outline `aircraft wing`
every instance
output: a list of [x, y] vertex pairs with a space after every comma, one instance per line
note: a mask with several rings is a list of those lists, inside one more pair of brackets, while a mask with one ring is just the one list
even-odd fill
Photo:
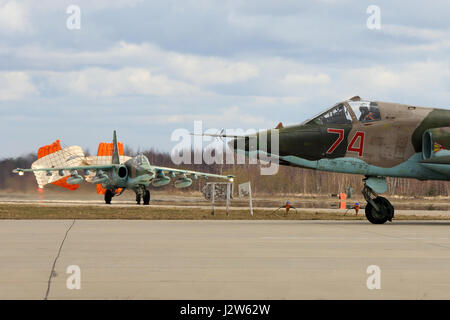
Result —
[[208, 178], [214, 178], [225, 179], [229, 181], [233, 181], [234, 177], [233, 175], [221, 175], [201, 172], [181, 169], [179, 169], [164, 167], [155, 166], [151, 165], [151, 171], [155, 172], [157, 176], [159, 175], [163, 175], [167, 174], [169, 177], [182, 176], [190, 176], [194, 178], [195, 179], [199, 178], [198, 177], [207, 179]]
[[[116, 165], [109, 164], [107, 165], [96, 165], [74, 166], [48, 167], [36, 167], [29, 169], [17, 168], [13, 170], [13, 173], [17, 173], [22, 176], [26, 172], [32, 172], [35, 174], [37, 182], [40, 188], [43, 188], [46, 184], [53, 183], [61, 179], [66, 178], [65, 183], [66, 182], [70, 185], [75, 185], [85, 180], [79, 175], [78, 170], [83, 170], [86, 177], [86, 181], [93, 183], [98, 183], [95, 179], [95, 172], [111, 170]], [[94, 171], [88, 173], [87, 171]]]
[[29, 169], [17, 168], [13, 170], [13, 173], [17, 173], [20, 175], [25, 172], [32, 172], [43, 171], [50, 172], [64, 170], [64, 171], [83, 170], [104, 170], [113, 168], [116, 165], [90, 165], [86, 166], [80, 166], [64, 167], [60, 167], [38, 168], [31, 168]]

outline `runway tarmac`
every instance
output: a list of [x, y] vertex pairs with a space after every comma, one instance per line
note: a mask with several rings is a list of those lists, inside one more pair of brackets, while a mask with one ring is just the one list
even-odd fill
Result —
[[[397, 221], [383, 225], [373, 225], [365, 221], [191, 221], [144, 220], [1, 220], [0, 225], [0, 299], [43, 299], [48, 293], [48, 299], [442, 299], [450, 299], [450, 221]], [[381, 289], [369, 290], [365, 284], [369, 276], [366, 272], [368, 265], [378, 265], [381, 271]], [[78, 265], [81, 271], [81, 289], [67, 289], [66, 282], [69, 275], [65, 273], [69, 265]]]

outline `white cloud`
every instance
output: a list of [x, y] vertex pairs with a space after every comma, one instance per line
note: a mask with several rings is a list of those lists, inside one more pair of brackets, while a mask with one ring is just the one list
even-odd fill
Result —
[[322, 73], [318, 73], [320, 74], [288, 74], [284, 77], [283, 82], [284, 84], [293, 85], [326, 85], [330, 82], [330, 78], [328, 74]]
[[298, 104], [305, 101], [305, 97], [291, 96], [282, 96], [278, 97], [274, 96], [254, 96], [253, 98], [255, 103], [257, 104], [266, 105], [277, 105], [294, 104]]
[[441, 86], [444, 84], [449, 76], [449, 65], [437, 62], [416, 62], [410, 64], [388, 68], [380, 66], [371, 68], [357, 69], [352, 72], [349, 72], [350, 75], [354, 75], [356, 81], [362, 81], [374, 88], [396, 89], [401, 88], [409, 90], [418, 89], [422, 88], [423, 89]]
[[425, 28], [420, 28], [412, 26], [399, 25], [387, 24], [383, 24], [380, 30], [383, 33], [388, 34], [393, 36], [402, 37], [414, 38], [424, 40], [433, 41], [447, 38], [450, 36], [449, 32], [441, 30]]
[[234, 62], [219, 58], [213, 57], [199, 57], [191, 55], [186, 55], [171, 53], [168, 58], [170, 66], [174, 71], [180, 74], [183, 78], [188, 79], [196, 83], [208, 85], [209, 84], [229, 84], [247, 80], [256, 77], [259, 73], [258, 68], [251, 64], [244, 62]]
[[99, 53], [99, 56], [108, 59], [122, 59], [132, 63], [138, 59], [144, 63], [150, 63], [156, 68], [167, 71], [184, 79], [189, 80], [195, 83], [204, 85], [217, 84], [228, 84], [247, 80], [258, 76], [259, 72], [258, 68], [253, 64], [243, 61], [236, 61], [224, 58], [212, 56], [203, 56], [187, 54], [164, 50], [157, 46], [149, 43], [137, 44], [127, 43], [122, 41], [110, 49], [106, 52]]
[[298, 15], [272, 16], [270, 13], [266, 14], [261, 14], [249, 15], [236, 12], [232, 12], [228, 14], [227, 20], [230, 25], [244, 31], [256, 34], [263, 34], [268, 38], [272, 40], [282, 41], [288, 43], [298, 43], [305, 42], [308, 38], [308, 33], [305, 33], [305, 19], [301, 19]]
[[86, 96], [102, 96], [109, 97], [123, 95], [149, 95], [156, 96], [187, 95], [197, 94], [201, 91], [194, 86], [182, 82], [169, 79], [166, 75], [153, 74], [150, 70], [142, 68], [125, 68], [117, 70], [111, 70], [100, 68], [90, 68], [79, 71], [63, 72], [50, 72], [46, 73], [53, 86], [66, 90], [73, 94], [80, 94]]
[[24, 72], [0, 72], [0, 100], [18, 100], [28, 96], [33, 95], [38, 93], [38, 91], [31, 81], [29, 76]]
[[37, 62], [43, 66], [58, 65], [66, 66], [76, 64], [118, 65], [134, 67], [137, 66], [141, 67], [144, 66], [176, 78], [188, 81], [205, 86], [217, 84], [229, 84], [244, 81], [258, 76], [259, 72], [258, 67], [253, 64], [243, 61], [237, 61], [220, 57], [185, 54], [161, 49], [160, 47], [150, 43], [136, 44], [121, 41], [106, 50], [98, 51], [82, 51], [78, 52], [48, 51], [39, 47], [18, 48], [14, 54], [21, 58]]
[[127, 120], [137, 124], [143, 124], [151, 122], [160, 123], [165, 123], [169, 125], [173, 124], [191, 126], [194, 121], [202, 121], [204, 125], [204, 129], [211, 127], [224, 128], [222, 127], [233, 128], [241, 127], [246, 128], [251, 127], [261, 129], [273, 125], [273, 123], [268, 121], [262, 116], [259, 114], [253, 114], [243, 111], [241, 107], [234, 105], [227, 108], [215, 109], [218, 111], [211, 113], [198, 113], [168, 114], [159, 114], [148, 116], [141, 116], [137, 117], [133, 116], [128, 117]]
[[[245, 81], [244, 87], [236, 86], [222, 94], [217, 91], [216, 98], [221, 99], [225, 96], [247, 97], [246, 106], [250, 107], [266, 105], [291, 105], [298, 103], [299, 107], [308, 105], [310, 100], [343, 98], [357, 94], [368, 94], [372, 97], [382, 98], [387, 95], [395, 97], [395, 91], [416, 90], [426, 88], [431, 92], [444, 91], [448, 82], [445, 73], [449, 66], [444, 62], [410, 61], [406, 64], [380, 65], [354, 68], [346, 66], [314, 65], [280, 57], [259, 57], [236, 59], [186, 54], [165, 50], [151, 43], [136, 44], [125, 42], [120, 42], [104, 50], [71, 52], [63, 51], [48, 51], [39, 47], [20, 48], [10, 54], [18, 58], [32, 61], [44, 69], [53, 70], [55, 65], [69, 70], [80, 65], [95, 65], [99, 67], [72, 71], [52, 72], [50, 84], [55, 87], [86, 96], [151, 95], [156, 96], [195, 95], [200, 96], [205, 93], [211, 93], [211, 86], [215, 84], [238, 84]], [[116, 71], [108, 69], [111, 65], [122, 67]]]
[[0, 33], [4, 34], [8, 34], [12, 32], [24, 32], [30, 29], [30, 24], [28, 20], [28, 11], [24, 4], [17, 1], [0, 1]]
[[37, 1], [33, 0], [21, 0], [22, 3], [26, 3], [33, 11], [44, 11], [46, 12], [59, 11], [63, 10], [70, 5], [74, 4], [80, 6], [81, 10], [88, 12], [101, 11], [107, 9], [118, 9], [130, 7], [133, 8], [137, 6], [141, 3], [143, 3], [143, 0], [98, 0], [94, 1], [88, 0], [42, 0]]
[[[450, 67], [446, 62], [432, 61], [423, 61], [421, 62], [413, 62], [400, 65], [390, 66], [378, 66], [363, 68], [357, 68], [344, 71], [339, 79], [337, 79], [337, 83], [345, 83], [347, 88], [353, 88], [354, 94], [358, 94], [362, 97], [374, 98], [383, 101], [392, 97], [396, 97], [409, 96], [411, 100], [415, 100], [419, 99], [430, 102], [434, 99], [444, 101], [449, 96], [448, 89], [448, 84], [450, 80]], [[329, 91], [337, 91], [342, 86], [337, 86]], [[409, 102], [414, 104], [414, 101]]]

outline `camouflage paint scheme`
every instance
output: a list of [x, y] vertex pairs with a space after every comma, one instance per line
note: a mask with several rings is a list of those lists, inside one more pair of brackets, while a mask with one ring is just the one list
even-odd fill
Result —
[[[356, 96], [348, 100], [341, 102], [310, 120], [298, 125], [285, 127], [280, 123], [276, 128], [241, 137], [229, 136], [235, 138], [228, 144], [238, 153], [242, 153], [253, 158], [258, 157], [270, 161], [277, 159], [280, 164], [333, 172], [360, 174], [365, 176], [362, 193], [366, 201], [365, 213], [368, 220], [375, 224], [381, 224], [394, 218], [394, 208], [389, 200], [379, 195], [387, 191], [386, 176], [395, 177], [414, 178], [422, 180], [450, 180], [450, 110], [420, 107], [394, 103], [366, 101]], [[272, 133], [278, 134], [279, 141], [278, 152], [270, 151]]]
[[[387, 176], [413, 178], [424, 180], [450, 180], [450, 110], [429, 108], [394, 103], [362, 101], [358, 96], [349, 100], [339, 103], [311, 120], [307, 120], [303, 124], [278, 128], [279, 140], [279, 155], [272, 154], [268, 147], [267, 156], [278, 158], [282, 165], [296, 166], [327, 171], [360, 174], [368, 176]], [[362, 111], [359, 117], [356, 113], [361, 106], [378, 111], [377, 116], [364, 120]], [[245, 150], [239, 149], [238, 137], [230, 143], [237, 152], [243, 152], [247, 155], [257, 151], [248, 151], [249, 139], [245, 137]], [[433, 151], [427, 154], [423, 152], [423, 136], [431, 137], [426, 143], [425, 149]], [[337, 111], [334, 117], [323, 117], [337, 108], [347, 114]], [[270, 132], [275, 129], [269, 129], [265, 134], [269, 137], [268, 146], [270, 146]], [[262, 150], [257, 150], [262, 156], [266, 153]]]

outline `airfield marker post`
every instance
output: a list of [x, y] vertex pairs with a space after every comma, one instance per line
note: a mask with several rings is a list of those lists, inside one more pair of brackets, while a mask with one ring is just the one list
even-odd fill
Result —
[[[202, 189], [203, 194], [207, 200], [211, 201], [212, 208], [211, 215], [215, 215], [215, 204], [216, 200], [221, 201], [226, 201], [226, 215], [229, 216], [230, 202], [233, 198], [233, 184], [228, 182], [208, 182]], [[215, 194], [217, 190], [217, 195]]]
[[249, 207], [251, 216], [253, 216], [252, 200], [252, 195], [251, 186], [249, 182], [248, 186], [249, 190]]
[[226, 216], [230, 215], [229, 214], [229, 207], [230, 191], [230, 183], [227, 183], [226, 194]]
[[215, 183], [211, 183], [212, 201], [212, 210], [211, 215], [214, 215], [214, 211], [215, 197]]
[[238, 188], [239, 192], [239, 196], [240, 198], [244, 197], [248, 195], [249, 197], [249, 208], [251, 216], [253, 216], [252, 198], [251, 189], [251, 185], [249, 180], [248, 182], [240, 184], [239, 184]]

